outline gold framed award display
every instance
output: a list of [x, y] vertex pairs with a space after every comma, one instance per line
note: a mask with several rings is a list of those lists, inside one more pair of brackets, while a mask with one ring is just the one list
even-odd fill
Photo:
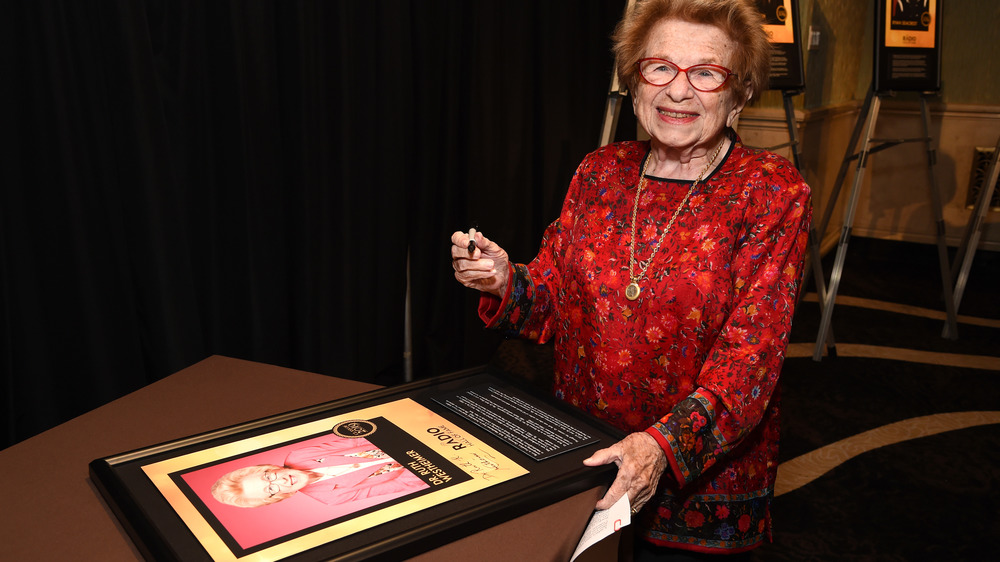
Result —
[[354, 560], [411, 556], [594, 487], [612, 482], [615, 466], [588, 468], [580, 462], [595, 450], [615, 443], [622, 435], [600, 421], [522, 385], [495, 369], [483, 367], [437, 378], [371, 392], [93, 461], [90, 465], [91, 478], [144, 556], [156, 560]]

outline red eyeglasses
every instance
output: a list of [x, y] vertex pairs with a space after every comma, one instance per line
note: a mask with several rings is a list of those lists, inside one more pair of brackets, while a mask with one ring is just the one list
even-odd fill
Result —
[[714, 92], [724, 87], [730, 76], [736, 75], [729, 69], [715, 64], [704, 64], [694, 65], [687, 68], [682, 68], [670, 61], [658, 58], [644, 58], [637, 62], [638, 69], [644, 81], [654, 86], [664, 86], [672, 82], [681, 72], [685, 73], [689, 82], [694, 89], [703, 92]]

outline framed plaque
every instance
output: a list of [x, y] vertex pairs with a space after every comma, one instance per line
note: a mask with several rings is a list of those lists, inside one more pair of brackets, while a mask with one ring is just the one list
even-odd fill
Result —
[[755, 0], [757, 7], [761, 14], [764, 29], [767, 33], [771, 44], [771, 71], [769, 81], [769, 88], [775, 90], [802, 90], [805, 86], [805, 82], [799, 22], [798, 0]]
[[931, 92], [939, 90], [941, 86], [940, 72], [941, 56], [942, 0], [875, 0], [875, 41], [874, 88], [876, 92], [903, 91]]
[[616, 443], [624, 435], [597, 419], [520, 384], [492, 367], [480, 368], [367, 393], [90, 462], [90, 477], [145, 557], [156, 560], [361, 560], [375, 557], [395, 559], [414, 555], [614, 480], [615, 466], [585, 467], [581, 461], [597, 449]]

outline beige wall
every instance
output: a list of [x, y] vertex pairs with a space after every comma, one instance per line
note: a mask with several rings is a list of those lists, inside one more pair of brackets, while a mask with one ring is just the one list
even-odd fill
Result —
[[[934, 172], [942, 197], [947, 240], [957, 246], [971, 215], [966, 203], [975, 147], [994, 147], [1000, 137], [1000, 41], [995, 39], [1000, 22], [1000, 3], [995, 0], [945, 0], [942, 46], [942, 92], [930, 100], [931, 132], [938, 157]], [[805, 46], [810, 24], [821, 31], [820, 49], [804, 51], [807, 90], [794, 98], [804, 173], [813, 190], [817, 224], [825, 212], [864, 99], [871, 82], [874, 0], [800, 0], [802, 40]], [[927, 160], [924, 144], [920, 142], [895, 146], [873, 155], [865, 172], [853, 227], [856, 235], [925, 242], [934, 242], [935, 228], [930, 200]], [[739, 131], [747, 145], [773, 147], [788, 140], [781, 94], [768, 91], [755, 107], [748, 108], [740, 119]], [[923, 129], [918, 95], [903, 93], [883, 100], [875, 134], [877, 138], [920, 137]], [[834, 244], [843, 220], [843, 212], [854, 180], [856, 161], [851, 161], [824, 239], [826, 248]], [[988, 213], [983, 247], [1000, 250], [1000, 213]]]
[[[895, 146], [872, 155], [864, 172], [853, 227], [854, 235], [934, 243], [936, 230], [932, 210], [925, 143], [915, 142]], [[972, 212], [966, 206], [975, 147], [994, 147], [1000, 137], [1000, 113], [995, 106], [930, 104], [931, 134], [938, 153], [934, 173], [943, 202], [942, 210], [948, 243], [958, 246]], [[857, 159], [849, 161], [835, 208], [829, 212], [827, 208], [837, 176], [843, 164], [860, 108], [861, 102], [849, 102], [813, 110], [796, 110], [803, 173], [814, 192], [814, 210], [817, 227], [826, 213], [830, 214], [830, 224], [824, 234], [824, 247], [828, 248], [835, 243], [843, 222], [844, 212], [856, 175]], [[770, 108], [752, 108], [745, 111], [739, 122], [739, 132], [746, 144], [759, 147], [772, 147], [788, 141], [784, 110]], [[876, 138], [914, 138], [922, 136], [922, 120], [918, 103], [890, 100], [883, 101], [877, 123]], [[983, 240], [984, 248], [1000, 250], [1000, 222], [995, 211], [988, 214]], [[775, 150], [790, 158], [790, 148]]]

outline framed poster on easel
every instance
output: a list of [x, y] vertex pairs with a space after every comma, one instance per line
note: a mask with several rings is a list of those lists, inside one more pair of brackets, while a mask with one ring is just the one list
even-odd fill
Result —
[[773, 90], [800, 90], [804, 88], [805, 82], [800, 34], [798, 4], [797, 0], [756, 0], [756, 5], [762, 16], [764, 29], [767, 33], [771, 44], [771, 72], [768, 87]]
[[941, 90], [940, 70], [941, 58], [942, 0], [876, 0], [875, 21], [875, 45], [874, 88], [875, 92], [903, 91], [931, 92]]
[[[945, 338], [957, 338], [957, 324], [943, 214], [943, 201], [934, 170], [936, 159], [931, 132], [928, 98], [940, 90], [942, 0], [875, 0], [873, 80], [860, 111], [851, 139], [820, 227], [820, 233], [827, 224], [849, 165], [855, 162], [855, 175], [845, 212], [843, 230], [839, 239], [829, 289], [823, 301], [822, 314], [813, 357], [817, 361], [821, 360], [825, 343], [831, 356], [835, 354], [835, 346], [827, 341], [831, 324], [833, 306], [843, 272], [845, 256], [867, 162], [871, 154], [903, 143], [922, 142], [926, 149], [931, 210], [933, 214], [946, 317]], [[878, 138], [874, 136], [882, 99], [903, 91], [919, 92], [923, 136], [910, 138]], [[861, 149], [854, 153], [861, 139]]]

